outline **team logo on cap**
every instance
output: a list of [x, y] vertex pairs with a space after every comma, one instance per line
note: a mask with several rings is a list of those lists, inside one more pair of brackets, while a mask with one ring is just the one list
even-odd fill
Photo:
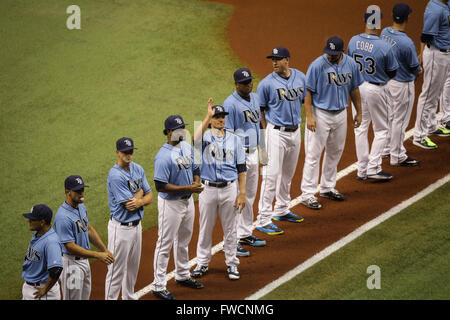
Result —
[[178, 124], [182, 124], [182, 122], [180, 118], [176, 118], [174, 119]]
[[334, 43], [330, 42], [329, 45], [331, 50], [335, 50], [335, 48], [336, 48]]
[[249, 73], [246, 71], [242, 71], [242, 73], [245, 77], [249, 77]]
[[219, 112], [223, 112], [224, 111], [222, 107], [219, 106], [215, 109]]
[[273, 54], [278, 54], [278, 51], [275, 47], [273, 50]]
[[131, 141], [129, 140], [125, 140], [124, 142], [127, 146], [131, 146]]
[[81, 185], [82, 183], [83, 185], [83, 181], [79, 178], [74, 179], [78, 182], [77, 183]]

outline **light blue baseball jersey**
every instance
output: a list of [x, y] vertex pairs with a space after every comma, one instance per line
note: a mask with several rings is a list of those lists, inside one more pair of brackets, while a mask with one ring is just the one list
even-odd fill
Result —
[[[85, 249], [90, 250], [88, 231], [89, 219], [88, 221], [86, 206], [82, 203], [78, 204], [78, 208], [74, 208], [65, 202], [59, 207], [59, 208], [55, 215], [54, 224], [54, 231], [57, 233], [62, 244], [73, 242], [77, 245]], [[63, 254], [69, 254], [64, 245], [63, 248]]]
[[400, 82], [407, 82], [415, 80], [415, 75], [409, 70], [416, 68], [419, 64], [415, 46], [414, 43], [406, 33], [401, 31], [396, 30], [391, 27], [387, 27], [382, 30], [381, 34], [381, 38], [391, 45], [395, 56], [398, 63], [399, 67], [395, 76], [393, 79]]
[[[176, 146], [173, 146], [168, 143], [166, 143], [161, 147], [156, 156], [154, 162], [155, 166], [154, 175], [154, 180], [179, 186], [191, 185], [194, 180], [194, 173], [199, 167], [197, 163], [194, 163], [194, 155], [193, 148], [187, 142], [183, 141]], [[180, 193], [169, 193], [159, 192], [159, 196], [167, 200], [178, 199], [185, 196], [192, 194], [188, 192]]]
[[327, 59], [327, 55], [325, 54], [315, 59], [311, 64], [308, 69], [306, 77], [306, 88], [312, 92], [312, 105], [318, 108], [331, 111], [335, 111], [343, 109], [348, 106], [348, 99], [349, 93], [360, 86], [364, 81], [358, 66], [354, 60], [343, 53], [341, 61], [337, 64], [333, 64]]
[[130, 170], [124, 169], [117, 164], [116, 164], [109, 170], [107, 181], [107, 190], [111, 217], [120, 222], [125, 223], [143, 219], [144, 211], [143, 207], [133, 211], [129, 211], [126, 209], [124, 204], [130, 200], [142, 188], [144, 195], [150, 192], [151, 188], [148, 183], [144, 169], [138, 164], [134, 162], [130, 162]]
[[266, 77], [258, 84], [257, 93], [261, 107], [266, 107], [265, 112], [265, 119], [274, 125], [283, 126], [293, 126], [298, 125], [301, 121], [301, 107], [306, 96], [305, 83], [305, 75], [300, 71], [296, 69], [290, 68], [291, 74], [288, 80], [273, 72]]
[[250, 102], [242, 98], [236, 91], [226, 99], [223, 104], [225, 111], [229, 113], [226, 117], [226, 122], [225, 127], [228, 131], [232, 132], [241, 138], [241, 142], [245, 148], [250, 148], [257, 147], [260, 142], [260, 105], [257, 94], [253, 93], [250, 93]]
[[363, 33], [350, 38], [351, 39], [348, 45], [348, 55], [352, 57], [357, 62], [365, 80], [365, 81], [384, 84], [388, 82], [390, 79], [386, 71], [393, 71], [398, 69], [399, 67], [391, 47], [387, 42], [382, 40], [379, 36]]
[[449, 6], [444, 4], [438, 0], [431, 0], [427, 5], [424, 14], [424, 25], [422, 31], [422, 33], [434, 36], [431, 44], [439, 49], [450, 50], [450, 11]]
[[211, 130], [209, 130], [204, 133], [202, 143], [202, 154], [200, 170], [200, 177], [203, 179], [214, 182], [226, 182], [236, 180], [238, 177], [237, 165], [246, 165], [246, 157], [244, 147], [242, 146], [241, 139], [236, 135], [227, 131], [224, 137], [217, 137], [212, 134]]
[[26, 254], [22, 268], [22, 277], [24, 281], [36, 283], [37, 282], [45, 282], [48, 280], [49, 274], [48, 270], [54, 267], [63, 267], [62, 256], [62, 246], [58, 237], [58, 236], [52, 227], [45, 234], [39, 237], [36, 237], [36, 231], [33, 235]]

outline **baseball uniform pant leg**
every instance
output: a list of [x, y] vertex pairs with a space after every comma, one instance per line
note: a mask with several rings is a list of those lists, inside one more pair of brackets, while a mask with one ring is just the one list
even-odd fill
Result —
[[281, 139], [283, 143], [283, 161], [281, 165], [281, 176], [278, 181], [276, 192], [276, 200], [273, 215], [276, 216], [281, 216], [286, 215], [289, 211], [289, 206], [291, 199], [290, 192], [293, 175], [294, 176], [297, 165], [301, 142], [301, 130], [298, 129], [294, 132], [280, 132]]
[[[368, 132], [371, 121], [368, 105], [367, 98], [369, 94], [369, 85], [366, 81], [359, 87], [361, 98], [362, 120], [360, 125], [358, 128], [354, 128], [355, 140], [355, 146], [357, 157], [358, 176], [363, 177], [367, 175], [367, 167], [369, 160], [369, 149]], [[353, 118], [356, 114], [356, 109], [352, 103], [352, 110]]]
[[394, 80], [388, 82], [388, 87], [391, 98], [392, 117], [390, 143], [389, 142], [390, 147], [389, 151], [390, 157], [390, 165], [396, 165], [407, 158], [406, 149], [404, 146], [404, 139], [406, 130], [409, 123], [412, 111], [414, 100], [415, 91], [414, 90], [414, 82], [401, 82]]
[[447, 75], [448, 66], [450, 63], [450, 53], [444, 53], [433, 47], [429, 48], [425, 46], [423, 53], [423, 65], [424, 69], [422, 90], [419, 96], [417, 106], [417, 112], [414, 131], [414, 141], [420, 141], [427, 137], [429, 133], [436, 131], [438, 127], [437, 122], [431, 117], [435, 117], [437, 109], [438, 100], [444, 86], [445, 79]]
[[283, 159], [282, 144], [279, 130], [275, 129], [273, 124], [268, 123], [265, 132], [265, 139], [267, 146], [268, 164], [262, 167], [262, 179], [260, 193], [260, 198], [258, 204], [257, 226], [261, 227], [265, 226], [271, 222], [273, 207], [273, 201], [275, 197], [282, 163]]
[[221, 189], [204, 185], [204, 190], [199, 195], [199, 234], [198, 238], [196, 256], [197, 254], [197, 264], [207, 267], [211, 259], [212, 236], [212, 232], [216, 221], [218, 209], [218, 195]]
[[[322, 167], [322, 173], [320, 181], [320, 192], [325, 193], [334, 190], [336, 184], [337, 166], [341, 158], [345, 144], [347, 129], [347, 110], [344, 110], [338, 114], [328, 114], [326, 118], [330, 129], [327, 141], [326, 140], [325, 151]], [[323, 112], [327, 111], [320, 111]]]
[[252, 235], [254, 215], [253, 209], [254, 199], [255, 201], [258, 185], [259, 172], [258, 151], [249, 152], [246, 163], [247, 168], [246, 175], [246, 204], [244, 208], [241, 213], [236, 215], [237, 235], [238, 239], [244, 238]]
[[382, 153], [384, 155], [389, 155], [390, 153], [390, 146], [391, 138], [392, 124], [394, 115], [393, 112], [394, 112], [393, 107], [394, 103], [392, 95], [391, 97], [390, 85], [393, 80], [389, 80], [391, 81], [388, 81], [387, 86], [388, 90], [386, 90], [387, 96], [387, 103], [386, 107], [387, 107], [388, 128], [388, 129], [385, 147]]
[[447, 70], [447, 76], [441, 96], [440, 101], [440, 122], [444, 127], [446, 123], [450, 121], [450, 67], [448, 67]]
[[178, 230], [177, 237], [175, 238], [174, 245], [175, 274], [175, 279], [182, 281], [190, 278], [189, 254], [188, 247], [192, 237], [194, 220], [195, 216], [195, 209], [194, 204], [192, 196], [191, 198], [184, 200], [178, 200], [182, 202], [182, 220]]
[[236, 226], [236, 214], [240, 213], [237, 213], [234, 207], [235, 201], [238, 193], [237, 186], [237, 182], [235, 181], [228, 186], [224, 188], [222, 188], [219, 194], [219, 213], [223, 231], [224, 235], [223, 239], [224, 245], [225, 261], [227, 266], [236, 266], [239, 264], [239, 260], [236, 256], [237, 247], [236, 245], [237, 241]]
[[122, 300], [138, 300], [134, 292], [134, 287], [137, 277], [139, 267], [142, 242], [142, 227], [140, 222], [137, 226], [123, 226], [118, 222], [113, 219], [108, 222], [108, 250], [114, 254], [115, 258], [115, 262], [109, 265], [105, 283], [105, 300], [117, 300], [122, 288]]
[[45, 295], [39, 299], [37, 299], [34, 295], [34, 294], [37, 290], [37, 288], [42, 288], [44, 285], [44, 283], [40, 284], [41, 285], [37, 287], [29, 285], [25, 282], [24, 283], [22, 289], [22, 300], [61, 300], [60, 286], [58, 282], [56, 282], [52, 288], [48, 291], [46, 295]]
[[76, 260], [74, 256], [63, 254], [63, 270], [60, 277], [61, 281], [62, 289], [63, 300], [89, 300], [90, 296], [91, 288], [91, 274], [89, 260], [85, 259]]
[[312, 111], [316, 121], [316, 130], [313, 132], [306, 128], [305, 131], [305, 150], [306, 154], [301, 185], [301, 200], [305, 200], [315, 195], [317, 191], [321, 156], [327, 141], [330, 130], [321, 118], [322, 114], [317, 108], [313, 107]]

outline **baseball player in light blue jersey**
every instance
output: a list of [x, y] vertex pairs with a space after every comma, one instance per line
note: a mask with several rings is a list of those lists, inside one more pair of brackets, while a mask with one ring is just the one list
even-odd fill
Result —
[[176, 298], [167, 290], [166, 272], [172, 246], [174, 246], [175, 274], [176, 283], [190, 288], [197, 289], [203, 288], [203, 284], [190, 277], [189, 257], [188, 248], [192, 235], [195, 215], [195, 211], [192, 193], [201, 193], [203, 188], [200, 182], [200, 172], [198, 164], [194, 162], [194, 151], [190, 144], [184, 141], [186, 135], [185, 130], [185, 124], [182, 117], [178, 115], [173, 115], [166, 118], [164, 133], [167, 137], [167, 141], [160, 149], [155, 158], [155, 167], [154, 180], [158, 195], [158, 236], [154, 256], [154, 280], [151, 285], [152, 293], [159, 298], [172, 301]]
[[[289, 67], [290, 59], [290, 54], [287, 48], [281, 46], [273, 49], [271, 53], [267, 58], [272, 60], [273, 72], [264, 78], [258, 85], [257, 92], [261, 109], [261, 120], [262, 126], [265, 130], [263, 145], [267, 151], [268, 163], [262, 169], [262, 177], [256, 229], [269, 235], [275, 235], [285, 233], [282, 229], [273, 223], [271, 219], [280, 221], [299, 222], [304, 221], [302, 217], [295, 214], [289, 209], [290, 199], [290, 189], [293, 176], [297, 165], [301, 142], [301, 133], [299, 129], [301, 118], [301, 108], [306, 95], [305, 82], [305, 76], [301, 71]], [[274, 207], [272, 201], [276, 199]]]
[[391, 45], [399, 67], [395, 77], [388, 82], [388, 96], [389, 136], [383, 154], [390, 155], [390, 165], [415, 166], [419, 163], [417, 160], [408, 157], [403, 143], [406, 129], [409, 123], [414, 101], [415, 90], [414, 81], [421, 72], [421, 70], [414, 43], [405, 32], [408, 20], [408, 17], [412, 10], [407, 4], [401, 3], [397, 3], [393, 8], [393, 25], [384, 29], [381, 33], [381, 38]]
[[31, 212], [22, 215], [29, 220], [29, 227], [33, 234], [32, 238], [25, 256], [22, 268], [22, 277], [25, 281], [22, 288], [22, 300], [34, 300], [38, 299], [47, 300], [61, 300], [59, 281], [58, 280], [63, 269], [61, 244], [58, 237], [53, 228], [51, 228], [52, 210], [47, 206], [43, 204], [39, 204], [31, 207]]
[[[352, 57], [357, 63], [365, 81], [360, 87], [361, 100], [362, 104], [362, 122], [360, 126], [354, 129], [358, 168], [357, 178], [364, 180], [368, 178], [388, 181], [393, 178], [391, 174], [383, 171], [381, 167], [383, 151], [387, 142], [388, 134], [388, 113], [387, 108], [389, 91], [386, 85], [388, 81], [394, 77], [399, 66], [394, 55], [391, 45], [384, 41], [379, 37], [380, 29], [380, 20], [373, 24], [371, 18], [376, 12], [366, 12], [364, 16], [365, 28], [365, 32], [352, 37], [348, 46], [348, 55]], [[374, 133], [374, 137], [369, 152], [368, 132], [371, 122]], [[381, 11], [377, 13], [381, 16]]]
[[249, 256], [251, 252], [240, 245], [243, 244], [259, 247], [266, 245], [266, 241], [260, 239], [253, 235], [253, 205], [256, 195], [258, 187], [259, 165], [260, 127], [260, 106], [258, 98], [256, 94], [252, 92], [253, 84], [251, 71], [247, 68], [240, 68], [235, 71], [233, 76], [235, 82], [236, 90], [224, 101], [223, 106], [228, 115], [226, 114], [225, 129], [239, 136], [246, 152], [246, 204], [241, 214], [237, 215], [237, 235], [238, 241], [237, 256]]
[[[64, 300], [89, 300], [91, 289], [91, 272], [88, 258], [95, 258], [107, 264], [114, 262], [114, 255], [108, 251], [95, 229], [89, 222], [86, 208], [84, 204], [84, 189], [89, 186], [84, 184], [82, 177], [78, 175], [71, 175], [65, 179], [65, 188], [66, 200], [59, 208], [55, 215], [54, 228], [64, 246], [62, 250], [64, 268], [61, 277], [62, 291]], [[90, 246], [91, 241], [101, 252], [91, 250]]]
[[423, 66], [424, 72], [422, 90], [418, 99], [413, 144], [425, 149], [434, 149], [438, 146], [428, 137], [429, 135], [450, 136], [450, 131], [443, 126], [439, 126], [436, 117], [437, 106], [440, 94], [443, 90], [445, 81], [449, 77], [450, 69], [450, 10], [448, 5], [448, 0], [430, 0], [424, 13], [424, 24], [421, 37], [421, 46], [419, 60], [423, 62]]
[[117, 300], [121, 290], [123, 300], [138, 300], [134, 290], [140, 262], [142, 243], [142, 227], [141, 223], [144, 213], [144, 207], [151, 203], [153, 199], [151, 189], [148, 183], [144, 169], [138, 164], [133, 162], [135, 146], [132, 138], [122, 137], [116, 141], [117, 163], [109, 170], [107, 181], [107, 187], [111, 219], [108, 224], [108, 248], [115, 256], [115, 262], [109, 265], [105, 283], [105, 300]]
[[[224, 250], [228, 276], [230, 280], [237, 280], [241, 277], [238, 268], [239, 260], [236, 255], [237, 244], [236, 227], [236, 215], [241, 213], [246, 204], [246, 188], [245, 184], [246, 164], [245, 151], [239, 137], [232, 133], [225, 130], [225, 116], [228, 114], [221, 105], [212, 106], [213, 100], [211, 97], [208, 101], [207, 114], [200, 127], [195, 130], [194, 137], [195, 146], [201, 153], [201, 162], [200, 175], [204, 190], [199, 196], [200, 226], [197, 247], [197, 265], [191, 275], [195, 278], [203, 276], [207, 272], [209, 263], [211, 259], [212, 233], [218, 211], [222, 224], [222, 229], [224, 233]], [[210, 124], [211, 130], [204, 132]]]
[[309, 67], [306, 76], [306, 87], [308, 91], [305, 101], [306, 122], [305, 137], [305, 161], [301, 186], [301, 203], [307, 207], [316, 210], [322, 207], [315, 196], [318, 188], [319, 170], [320, 161], [322, 153], [325, 147], [325, 152], [320, 181], [319, 196], [336, 201], [344, 201], [344, 195], [335, 189], [336, 183], [337, 166], [342, 154], [346, 140], [348, 95], [350, 95], [357, 111], [354, 120], [354, 126], [359, 127], [361, 120], [360, 97], [358, 88], [363, 80], [357, 65], [353, 59], [343, 53], [344, 43], [341, 38], [334, 36], [327, 40], [326, 46], [323, 50], [325, 54], [314, 60]]

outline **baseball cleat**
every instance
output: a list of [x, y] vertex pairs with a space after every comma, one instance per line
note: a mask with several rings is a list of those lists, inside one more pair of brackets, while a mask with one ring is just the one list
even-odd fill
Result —
[[161, 299], [168, 300], [175, 300], [175, 296], [173, 296], [166, 288], [165, 290], [157, 291], [153, 291], [152, 289], [152, 294], [157, 297]]
[[302, 204], [311, 209], [315, 210], [319, 210], [322, 206], [314, 196], [311, 197], [305, 200], [301, 200], [301, 204]]
[[450, 130], [450, 121], [448, 121], [445, 125], [445, 129]]
[[425, 149], [436, 149], [438, 146], [427, 137], [428, 138], [422, 139], [424, 140], [418, 141], [414, 140], [413, 143], [415, 145]]
[[250, 251], [244, 248], [238, 243], [237, 245], [237, 249], [236, 254], [238, 256], [246, 257], [250, 256]]
[[193, 271], [190, 277], [197, 278], [201, 277], [206, 274], [208, 270], [208, 266], [205, 266], [197, 265], [195, 269]]
[[236, 280], [240, 279], [240, 274], [237, 268], [237, 266], [228, 266], [227, 268], [227, 272], [230, 280]]
[[304, 218], [295, 214], [291, 211], [285, 215], [281, 216], [273, 216], [272, 219], [279, 221], [285, 221], [298, 223], [303, 221], [304, 219]]
[[281, 228], [277, 227], [274, 223], [269, 223], [269, 224], [263, 227], [256, 227], [255, 229], [259, 231], [263, 232], [269, 235], [276, 235], [283, 234], [284, 232]]
[[256, 247], [261, 247], [266, 245], [266, 241], [264, 240], [262, 240], [253, 235], [250, 235], [250, 236], [243, 238], [242, 237], [239, 241], [240, 244], [244, 244]]
[[381, 180], [391, 180], [393, 178], [392, 174], [382, 171], [379, 172], [375, 174], [370, 175], [366, 176], [370, 179]]
[[326, 198], [336, 201], [343, 201], [345, 200], [345, 196], [337, 191], [338, 190], [331, 190], [331, 191], [324, 193], [320, 193], [320, 196]]
[[402, 166], [408, 167], [411, 166], [417, 166], [419, 163], [419, 161], [415, 159], [409, 158], [408, 156], [408, 158], [398, 163], [397, 165]]
[[367, 175], [362, 175], [364, 176], [357, 175], [357, 179], [362, 181], [367, 180]]
[[431, 133], [430, 134], [430, 135], [439, 136], [450, 136], [450, 130], [449, 130], [445, 128], [437, 127], [439, 128], [435, 131]]
[[191, 278], [189, 278], [185, 280], [176, 280], [176, 283], [183, 286], [195, 289], [200, 289], [204, 287], [204, 285], [196, 280]]

